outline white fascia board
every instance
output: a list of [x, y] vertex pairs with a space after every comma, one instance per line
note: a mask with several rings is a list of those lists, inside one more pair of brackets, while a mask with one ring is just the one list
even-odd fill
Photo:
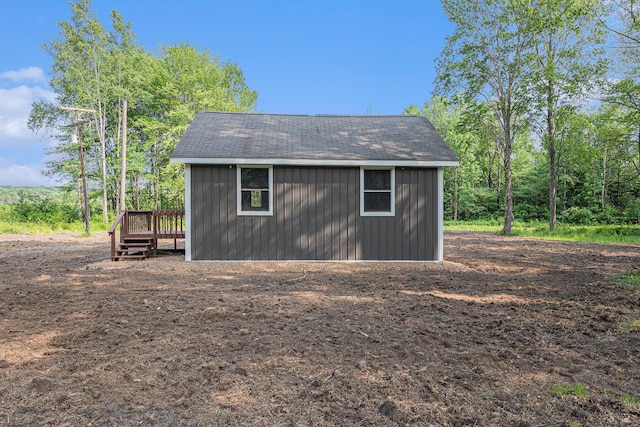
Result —
[[202, 164], [221, 165], [238, 164], [288, 166], [354, 166], [399, 167], [429, 167], [427, 168], [452, 167], [459, 166], [459, 161], [430, 161], [408, 160], [326, 160], [304, 159], [289, 159], [267, 158], [260, 159], [252, 158], [170, 158], [171, 162], [190, 164]]
[[444, 256], [444, 232], [443, 228], [444, 216], [444, 177], [443, 168], [438, 168], [437, 173], [437, 187], [438, 189], [437, 200], [437, 260], [439, 262], [443, 262]]
[[185, 176], [185, 222], [185, 261], [191, 261], [192, 259], [191, 248], [192, 238], [191, 234], [192, 230], [191, 217], [191, 190], [192, 192], [191, 183], [191, 168], [189, 164], [186, 163], [184, 172]]

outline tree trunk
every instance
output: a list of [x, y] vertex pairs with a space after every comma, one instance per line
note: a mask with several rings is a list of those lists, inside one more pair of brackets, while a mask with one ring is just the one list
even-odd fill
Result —
[[566, 208], [568, 195], [567, 176], [568, 174], [566, 165], [563, 160], [563, 189], [562, 200], [562, 205], [561, 209], [563, 210]]
[[76, 125], [76, 133], [74, 133], [75, 138], [77, 142], [79, 151], [79, 157], [80, 173], [82, 182], [84, 205], [84, 218], [85, 232], [89, 235], [90, 227], [90, 215], [87, 183], [86, 176], [86, 172], [84, 162], [83, 150], [82, 141], [82, 137], [79, 125]]
[[605, 144], [604, 150], [604, 154], [602, 170], [602, 174], [601, 195], [601, 209], [603, 212], [605, 208], [606, 194], [606, 188], [607, 154], [607, 147]]
[[108, 210], [107, 187], [107, 175], [106, 142], [105, 118], [104, 118], [101, 104], [99, 101], [99, 106], [97, 114], [99, 115], [97, 126], [98, 126], [98, 135], [101, 146], [101, 156], [102, 188], [102, 208], [105, 225], [108, 225]]
[[[556, 198], [557, 194], [557, 185], [558, 177], [556, 165], [556, 133], [555, 116], [550, 100], [549, 102], [547, 113], [547, 136], [549, 165], [549, 177], [550, 181], [549, 186], [549, 229], [551, 232], [555, 231], [557, 224], [556, 210], [557, 206], [557, 202]], [[551, 96], [551, 89], [550, 91], [549, 96]]]
[[[107, 170], [106, 147], [106, 113], [104, 110], [100, 90], [98, 84], [97, 97], [97, 118], [96, 123], [98, 135], [100, 141], [101, 149], [102, 195], [103, 193], [102, 202], [103, 217], [105, 225], [108, 225], [108, 214], [107, 183]], [[100, 74], [98, 65], [94, 63], [94, 70], [96, 81], [99, 81]]]
[[512, 179], [511, 172], [511, 143], [505, 152], [504, 167], [505, 178], [504, 182], [505, 196], [505, 207], [503, 228], [501, 233], [509, 236], [512, 232], [512, 223], [514, 218], [513, 211]]
[[504, 188], [505, 192], [504, 207], [504, 218], [502, 234], [509, 235], [512, 233], [512, 223], [514, 218], [513, 213], [513, 203], [512, 184], [511, 167], [512, 145], [511, 115], [507, 112], [503, 113], [504, 123], [503, 134], [504, 140], [502, 141], [503, 145], [502, 155], [504, 156]]
[[499, 152], [496, 158], [497, 160], [496, 164], [497, 168], [496, 178], [497, 176], [496, 197], [496, 206], [500, 206], [501, 199], [502, 183], [502, 178], [503, 174], [502, 167], [502, 163], [500, 158], [500, 154]]
[[638, 163], [636, 163], [635, 159], [632, 159], [632, 162], [639, 176], [640, 174], [640, 124], [638, 127], [637, 137], [637, 141]]
[[127, 99], [124, 99], [122, 109], [122, 141], [121, 164], [121, 172], [120, 195], [120, 207], [121, 211], [126, 211], [126, 187], [127, 149], [127, 118], [128, 106]]
[[453, 218], [456, 222], [458, 219], [458, 169], [454, 167], [454, 186], [453, 207]]
[[549, 189], [549, 230], [552, 232], [556, 230], [557, 224], [557, 172], [555, 164], [555, 149], [549, 149], [549, 162], [550, 160], [549, 173], [550, 180]]
[[[160, 178], [160, 169], [158, 163], [157, 143], [154, 141], [152, 148], [152, 174], [154, 178], [153, 181], [154, 207], [155, 210], [157, 210], [159, 205]], [[161, 133], [158, 136], [158, 142], [160, 142], [162, 138]]]
[[82, 201], [82, 183], [81, 178], [79, 175], [77, 182], [77, 203], [78, 219], [81, 223], [83, 221], [83, 217], [82, 212], [83, 214]]

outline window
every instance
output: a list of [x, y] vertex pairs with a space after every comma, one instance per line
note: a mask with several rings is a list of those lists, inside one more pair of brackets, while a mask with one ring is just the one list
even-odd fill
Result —
[[273, 215], [273, 168], [270, 166], [238, 166], [237, 171], [238, 205], [238, 215]]
[[395, 213], [395, 171], [393, 168], [381, 169], [375, 169], [361, 168], [360, 178], [361, 197], [360, 210], [361, 216], [393, 216]]

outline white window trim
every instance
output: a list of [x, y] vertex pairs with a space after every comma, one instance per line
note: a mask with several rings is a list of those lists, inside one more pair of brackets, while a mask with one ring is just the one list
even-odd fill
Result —
[[[237, 216], [273, 216], [273, 165], [254, 165], [244, 164], [236, 166], [237, 172], [237, 189], [236, 193], [237, 205]], [[242, 211], [241, 176], [241, 168], [257, 168], [268, 169], [268, 180], [269, 202], [269, 211]]]
[[[360, 216], [395, 216], [395, 197], [396, 193], [395, 182], [395, 167], [360, 167]], [[364, 187], [364, 170], [390, 170], [390, 187], [390, 198], [391, 196], [390, 205], [390, 211], [386, 212], [365, 212], [364, 207], [364, 196], [365, 192]], [[385, 189], [384, 192], [388, 192]]]

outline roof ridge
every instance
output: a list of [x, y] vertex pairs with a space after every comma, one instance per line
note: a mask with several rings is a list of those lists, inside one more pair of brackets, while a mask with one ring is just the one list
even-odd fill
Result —
[[202, 110], [197, 113], [212, 114], [218, 114], [241, 115], [246, 115], [269, 116], [291, 116], [306, 117], [310, 115], [300, 114], [274, 113], [252, 112], [236, 112], [218, 111]]
[[325, 113], [317, 114], [305, 114], [283, 113], [246, 112], [236, 112], [218, 111], [202, 110], [197, 113], [210, 114], [218, 114], [241, 115], [271, 116], [298, 117], [343, 117], [366, 118], [380, 118], [403, 117], [424, 117], [416, 114], [338, 114]]

